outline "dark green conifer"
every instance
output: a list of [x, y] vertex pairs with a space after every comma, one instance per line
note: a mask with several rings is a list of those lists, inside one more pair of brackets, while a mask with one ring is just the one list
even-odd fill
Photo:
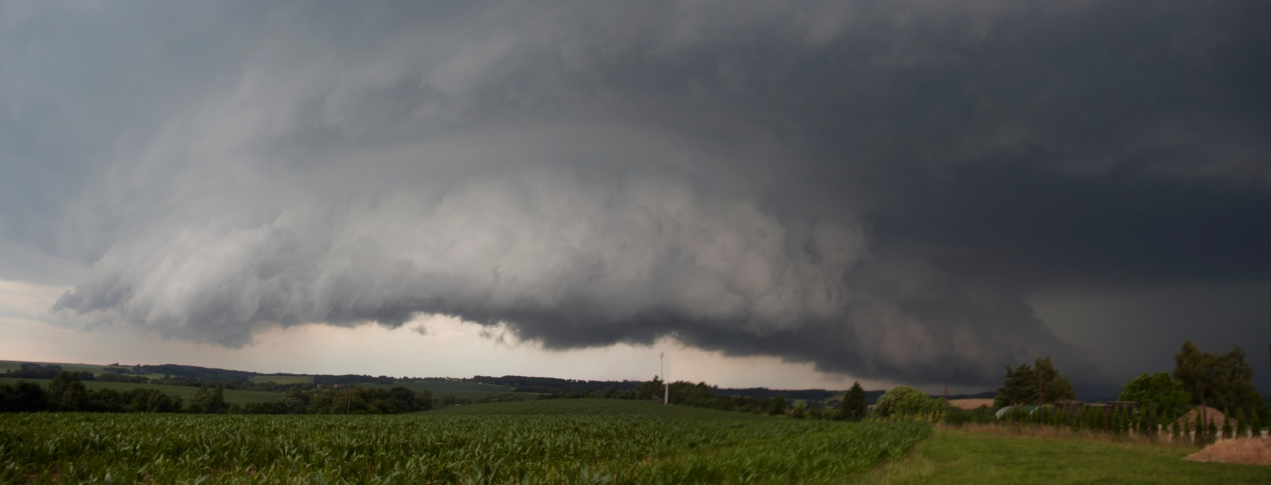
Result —
[[1253, 437], [1258, 438], [1262, 436], [1262, 424], [1260, 420], [1260, 415], [1255, 408], [1252, 413], [1251, 424], [1251, 431]]
[[1222, 439], [1231, 439], [1233, 436], [1233, 429], [1230, 422], [1228, 409], [1224, 409], [1223, 417], [1222, 432]]
[[1235, 436], [1242, 438], [1249, 436], [1246, 415], [1244, 406], [1242, 406], [1237, 409], [1236, 420], [1236, 429]]

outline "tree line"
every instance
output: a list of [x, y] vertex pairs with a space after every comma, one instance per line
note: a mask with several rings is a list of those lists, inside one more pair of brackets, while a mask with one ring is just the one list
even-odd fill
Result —
[[[124, 367], [113, 364], [102, 368], [103, 372], [98, 374], [88, 371], [73, 372], [78, 380], [83, 382], [92, 381], [201, 387], [209, 384], [221, 386], [225, 389], [276, 392], [286, 392], [295, 384], [281, 384], [273, 382], [252, 382], [248, 380], [254, 374], [242, 371], [237, 371], [171, 364]], [[29, 379], [53, 379], [64, 371], [60, 365], [50, 364], [20, 363], [18, 369], [11, 369], [0, 375], [6, 378]], [[163, 377], [150, 377], [144, 374], [163, 374]]]
[[1257, 392], [1252, 383], [1253, 370], [1245, 361], [1245, 352], [1238, 346], [1223, 354], [1204, 352], [1193, 342], [1187, 340], [1175, 356], [1175, 367], [1171, 373], [1163, 372], [1145, 373], [1123, 385], [1117, 401], [1091, 404], [1074, 401], [1071, 387], [1046, 358], [1037, 359], [1033, 366], [1023, 365], [1007, 369], [1004, 384], [998, 391], [993, 406], [970, 411], [955, 409], [946, 409], [941, 420], [949, 424], [980, 423], [1031, 423], [1083, 430], [1154, 437], [1164, 435], [1205, 443], [1220, 437], [1259, 436], [1264, 423], [1271, 422], [1271, 403]]
[[46, 390], [34, 382], [20, 381], [14, 385], [0, 384], [0, 411], [15, 412], [60, 411], [137, 412], [178, 412], [186, 409], [181, 397], [172, 397], [158, 390], [139, 388], [123, 392], [107, 389], [92, 391], [87, 390], [80, 378], [80, 374], [68, 371], [62, 371], [54, 375]]
[[[146, 382], [192, 385], [200, 387], [188, 402], [152, 389], [87, 391], [82, 381], [93, 379], [92, 373], [64, 371], [57, 365], [23, 364], [5, 376], [44, 378], [57, 371], [47, 390], [34, 383], [0, 384], [0, 411], [74, 411], [311, 414], [342, 413], [354, 414], [411, 412], [429, 409], [436, 405], [470, 404], [475, 401], [447, 396], [435, 400], [429, 391], [416, 392], [401, 386], [384, 389], [396, 381], [384, 376], [386, 386], [318, 387], [312, 384], [289, 384], [237, 382], [209, 384], [190, 377], [167, 377]], [[669, 385], [669, 404], [773, 415], [788, 415], [797, 419], [861, 420], [865, 419], [946, 421], [952, 423], [997, 422], [996, 410], [1008, 406], [1051, 406], [1074, 398], [1073, 387], [1046, 356], [1027, 364], [1005, 368], [1004, 385], [996, 392], [993, 406], [971, 411], [962, 411], [911, 387], [901, 385], [880, 394], [864, 391], [858, 381], [840, 399], [788, 399], [783, 394], [765, 396], [757, 393], [729, 393], [707, 383], [674, 382]], [[1271, 422], [1271, 405], [1252, 388], [1252, 373], [1239, 346], [1224, 354], [1205, 353], [1189, 340], [1175, 356], [1176, 366], [1173, 373], [1144, 374], [1123, 386], [1119, 401], [1132, 401], [1137, 405], [1095, 409], [1072, 409], [1041, 418], [1036, 421], [1092, 429], [1117, 430], [1123, 420], [1128, 430], [1143, 424], [1163, 428], [1200, 403], [1223, 411], [1236, 429]], [[622, 381], [622, 387], [594, 387], [605, 382], [504, 376], [497, 383], [552, 391], [539, 394], [539, 398], [596, 398], [662, 400], [665, 383], [657, 376], [646, 382]], [[281, 401], [238, 404], [224, 402], [224, 390], [250, 389], [286, 392]], [[161, 370], [182, 371], [194, 369], [206, 375], [239, 377], [237, 371], [166, 365]], [[151, 366], [137, 366], [95, 376], [97, 380], [145, 377], [119, 371], [140, 372]], [[324, 382], [359, 382], [368, 376], [325, 376]], [[1212, 436], [1223, 431], [1202, 426], [1180, 431]], [[491, 395], [475, 403], [519, 399], [514, 395]], [[866, 405], [878, 395], [872, 412]], [[822, 394], [799, 394], [818, 398]]]
[[[1202, 405], [1221, 410], [1248, 409], [1258, 413], [1264, 422], [1271, 416], [1271, 406], [1266, 399], [1258, 394], [1252, 383], [1253, 369], [1246, 363], [1244, 351], [1238, 346], [1223, 354], [1203, 352], [1194, 342], [1186, 341], [1175, 355], [1175, 367], [1172, 373], [1161, 372], [1145, 373], [1123, 385], [1118, 400], [1137, 403], [1136, 408], [1145, 410], [1150, 407], [1160, 413], [1163, 419], [1176, 419], [1194, 407]], [[1051, 364], [1049, 356], [1036, 360], [1033, 366], [1024, 365], [1014, 368], [1007, 367], [1005, 381], [995, 397], [994, 407], [999, 408], [1010, 405], [1052, 405], [1061, 400], [1074, 399], [1072, 385]]]
[[[717, 389], [702, 383], [675, 382], [670, 385], [670, 403], [716, 409], [791, 416], [797, 418], [858, 420], [862, 419], [942, 421], [957, 424], [969, 422], [1000, 423], [996, 411], [1007, 406], [1018, 406], [1018, 410], [1003, 415], [1008, 422], [1032, 422], [1111, 432], [1158, 432], [1198, 436], [1203, 440], [1221, 436], [1245, 435], [1261, 429], [1262, 423], [1271, 423], [1271, 403], [1257, 393], [1252, 383], [1253, 369], [1246, 363], [1244, 351], [1238, 347], [1222, 354], [1202, 352], [1192, 341], [1186, 341], [1175, 356], [1176, 366], [1172, 373], [1159, 372], [1142, 375], [1123, 386], [1117, 403], [1089, 405], [1076, 401], [1073, 385], [1054, 365], [1049, 356], [1039, 358], [1030, 363], [1006, 368], [1004, 383], [994, 397], [994, 404], [977, 410], [962, 410], [909, 386], [897, 386], [877, 398], [873, 409], [867, 411], [866, 393], [856, 382], [841, 400], [787, 402], [783, 395], [766, 398], [718, 394]], [[631, 391], [570, 396], [575, 397], [612, 397], [642, 399], [661, 397], [662, 383], [656, 378]], [[1203, 411], [1211, 407], [1220, 410], [1229, 424], [1222, 425], [1204, 416]], [[1200, 404], [1202, 412], [1189, 421], [1178, 419]]]
[[123, 391], [108, 389], [88, 390], [77, 373], [63, 371], [55, 375], [46, 389], [33, 382], [21, 381], [13, 385], [0, 384], [0, 412], [37, 412], [42, 411], [83, 412], [222, 413], [281, 414], [392, 414], [432, 409], [434, 399], [429, 391], [416, 391], [400, 386], [389, 389], [371, 386], [344, 388], [316, 388], [310, 385], [298, 385], [291, 388], [283, 399], [277, 402], [227, 403], [223, 394], [227, 387], [223, 384], [209, 385], [203, 384], [188, 401], [178, 397], [170, 396], [159, 390], [140, 388]]
[[[669, 383], [669, 393], [658, 375], [651, 380], [638, 383], [633, 387], [622, 389], [610, 387], [600, 389], [565, 391], [555, 390], [550, 393], [540, 394], [539, 399], [562, 399], [597, 398], [660, 401], [665, 397], [669, 397], [669, 404], [758, 414], [779, 415], [788, 414], [797, 419], [860, 420], [866, 416], [867, 392], [856, 382], [841, 401], [836, 399], [788, 401], [784, 394], [766, 396], [760, 393], [743, 393], [735, 394], [703, 382], [695, 383], [680, 381]], [[794, 391], [796, 395], [824, 396], [821, 392], [810, 394]]]

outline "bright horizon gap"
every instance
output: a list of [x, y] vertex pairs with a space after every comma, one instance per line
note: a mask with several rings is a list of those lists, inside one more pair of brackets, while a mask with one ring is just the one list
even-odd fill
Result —
[[[780, 390], [819, 389], [843, 391], [859, 380], [866, 390], [886, 390], [898, 385], [910, 385], [934, 396], [944, 393], [944, 385], [921, 385], [854, 378], [816, 371], [811, 364], [782, 362], [779, 358], [763, 356], [736, 357], [686, 346], [671, 337], [663, 337], [649, 346], [627, 344], [567, 350], [545, 350], [535, 342], [517, 342], [504, 326], [484, 326], [447, 316], [420, 315], [394, 330], [372, 322], [346, 327], [314, 322], [285, 328], [274, 326], [258, 334], [255, 343], [238, 349], [136, 333], [132, 327], [104, 324], [85, 331], [68, 329], [43, 322], [45, 310], [68, 288], [0, 280], [0, 323], [9, 328], [16, 352], [0, 359], [33, 363], [134, 364], [178, 364], [270, 374], [274, 373], [378, 376], [428, 378], [470, 378], [480, 374], [495, 377], [514, 375], [580, 380], [644, 382], [660, 374], [658, 352], [666, 352], [671, 381], [702, 382], [722, 388], [764, 388]], [[977, 388], [949, 385], [949, 394], [970, 394], [995, 391], [997, 387]], [[349, 349], [391, 349], [391, 353], [369, 352], [381, 358], [377, 362]], [[131, 358], [111, 348], [127, 348], [140, 358]], [[498, 355], [492, 360], [472, 357]], [[578, 367], [587, 367], [591, 372], [577, 372]], [[1166, 368], [1143, 372], [1170, 371]]]
[[[816, 389], [845, 390], [857, 379], [868, 389], [888, 389], [895, 384], [818, 372], [809, 364], [782, 362], [779, 358], [762, 356], [735, 357], [686, 346], [671, 337], [662, 337], [649, 346], [627, 344], [567, 350], [545, 350], [535, 342], [516, 342], [503, 326], [485, 326], [446, 316], [420, 315], [400, 327], [391, 329], [372, 322], [346, 327], [314, 322], [285, 328], [274, 326], [258, 334], [253, 344], [237, 349], [152, 335], [137, 335], [132, 329], [115, 325], [100, 325], [84, 332], [43, 323], [41, 314], [66, 288], [0, 280], [0, 320], [13, 328], [16, 351], [3, 360], [39, 363], [189, 365], [269, 374], [278, 373], [405, 377], [470, 378], [480, 374], [496, 377], [508, 375], [603, 381], [646, 381], [659, 374], [657, 353], [665, 350], [672, 381], [701, 382], [722, 388]], [[349, 349], [381, 349], [375, 355], [393, 355], [393, 359], [371, 360]], [[497, 351], [498, 359], [470, 359], [475, 355], [488, 355]], [[140, 338], [145, 344], [132, 347], [121, 343]], [[127, 353], [110, 350], [114, 348], [132, 348]]]

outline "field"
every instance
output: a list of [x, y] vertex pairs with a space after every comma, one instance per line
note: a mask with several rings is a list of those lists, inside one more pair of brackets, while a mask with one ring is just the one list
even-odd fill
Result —
[[[87, 371], [96, 375], [101, 375], [107, 372], [108, 365], [73, 363], [28, 362], [24, 361], [0, 361], [0, 375], [9, 370], [19, 370], [22, 363], [32, 363], [44, 365], [54, 364], [59, 366], [64, 370], [78, 373]], [[129, 374], [153, 378], [160, 378], [164, 377], [162, 374], [149, 373], [145, 374]]]
[[987, 398], [968, 398], [964, 399], [953, 399], [948, 401], [948, 404], [955, 407], [966, 410], [973, 410], [983, 406], [992, 406], [994, 401], [993, 399]]
[[[88, 390], [93, 391], [100, 389], [112, 389], [119, 392], [124, 392], [135, 389], [156, 389], [172, 397], [180, 397], [186, 401], [190, 400], [198, 389], [197, 387], [185, 386], [128, 383], [95, 381], [84, 381], [83, 383]], [[227, 404], [244, 404], [254, 402], [269, 402], [280, 401], [285, 397], [283, 393], [275, 392], [240, 390], [226, 389], [223, 395]], [[28, 379], [0, 378], [0, 383], [13, 385], [20, 381], [26, 381], [36, 383], [47, 389], [51, 379]]]
[[[538, 395], [534, 393], [517, 393], [510, 387], [498, 385], [446, 379], [417, 379], [390, 385], [357, 384], [361, 386], [375, 386], [387, 389], [400, 385], [415, 391], [429, 390], [435, 398], [450, 396], [460, 399], [469, 399], [474, 401], [493, 396], [512, 394], [521, 399], [537, 399]], [[142, 384], [84, 381], [87, 388], [91, 390], [106, 388], [123, 391], [139, 388], [158, 389], [172, 397], [181, 397], [188, 400], [198, 388], [194, 387]], [[225, 398], [228, 403], [244, 404], [249, 402], [278, 401], [284, 397], [282, 393], [251, 391], [225, 390]], [[272, 382], [285, 385], [296, 384], [312, 384], [314, 378], [310, 375], [255, 375], [248, 380], [254, 383]], [[75, 372], [87, 371], [97, 375], [105, 373], [106, 365], [61, 363], [37, 363], [59, 365], [64, 370]], [[0, 361], [0, 376], [6, 371], [19, 369], [23, 361]], [[45, 387], [50, 381], [46, 379], [21, 379], [0, 377], [0, 383], [15, 384], [19, 379], [38, 383]], [[162, 374], [141, 374], [147, 377], [162, 378]]]
[[[453, 396], [460, 399], [468, 398], [475, 401], [486, 397], [509, 394], [513, 394], [522, 399], [536, 399], [539, 395], [532, 393], [517, 393], [510, 387], [498, 385], [446, 379], [418, 379], [416, 380], [405, 380], [392, 384], [357, 384], [361, 386], [373, 386], [387, 389], [399, 386], [405, 387], [414, 391], [429, 391], [435, 397]], [[251, 377], [250, 382], [273, 382], [281, 384], [313, 383], [313, 376], [307, 375], [260, 375]]]
[[[415, 391], [429, 390], [435, 398], [440, 398], [446, 396], [453, 396], [461, 399], [465, 398], [476, 400], [487, 397], [508, 394], [513, 394], [523, 399], [537, 399], [538, 394], [530, 393], [517, 393], [510, 387], [492, 384], [487, 384], [464, 381], [441, 379], [426, 379], [402, 382], [400, 385]], [[393, 386], [379, 386], [388, 388], [395, 387]]]
[[253, 383], [260, 383], [271, 382], [284, 385], [297, 384], [311, 384], [313, 381], [313, 377], [308, 375], [257, 375], [249, 378], [249, 381]]
[[727, 412], [683, 406], [665, 406], [643, 401], [608, 399], [551, 399], [501, 403], [494, 405], [480, 405], [454, 406], [428, 412], [429, 416], [460, 415], [471, 416], [494, 415], [646, 415], [675, 420], [720, 420], [738, 422], [760, 421], [769, 422], [777, 418], [761, 415], [736, 412]]
[[[64, 370], [74, 372], [78, 372], [87, 371], [96, 374], [102, 373], [107, 366], [91, 364], [50, 363], [36, 363], [39, 364], [55, 364], [60, 366]], [[21, 364], [31, 362], [19, 361], [0, 361], [0, 375], [8, 370], [15, 370], [19, 369]]]
[[0, 483], [63, 482], [127, 482], [170, 483], [206, 479], [206, 483], [342, 483], [849, 483], [866, 476], [879, 463], [902, 456], [930, 433], [929, 425], [908, 423], [847, 423], [776, 418], [698, 409], [669, 408], [651, 403], [610, 400], [553, 400], [464, 406], [436, 412], [389, 416], [318, 416], [63, 414], [40, 413], [0, 415]]
[[936, 430], [932, 438], [918, 445], [912, 454], [903, 460], [887, 465], [875, 476], [877, 483], [898, 484], [949, 484], [982, 483], [1039, 484], [1066, 483], [1151, 484], [1271, 484], [1271, 467], [1198, 462], [1183, 460], [1184, 456], [1198, 451], [1195, 447], [1079, 438], [1063, 431], [1046, 436], [1023, 434], [1006, 429], [954, 430]]

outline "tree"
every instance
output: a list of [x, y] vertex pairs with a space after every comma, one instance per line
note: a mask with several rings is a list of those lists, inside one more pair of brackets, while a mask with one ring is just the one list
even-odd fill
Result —
[[1173, 421], [1189, 410], [1191, 397], [1181, 382], [1174, 379], [1168, 374], [1164, 372], [1157, 372], [1153, 374], [1145, 373], [1132, 381], [1122, 386], [1123, 391], [1118, 399], [1122, 401], [1134, 401], [1139, 403], [1141, 408], [1154, 407], [1161, 421]]
[[815, 420], [824, 419], [825, 416], [824, 411], [821, 407], [817, 406], [813, 406], [808, 408], [807, 412], [808, 418]]
[[864, 418], [867, 409], [866, 404], [865, 392], [858, 381], [846, 392], [840, 411], [840, 417], [837, 419], [843, 419], [853, 421], [858, 421]]
[[394, 403], [397, 412], [409, 412], [419, 410], [419, 402], [414, 391], [401, 386], [397, 386], [389, 390], [388, 394]]
[[193, 413], [215, 414], [224, 412], [228, 407], [224, 400], [223, 393], [223, 386], [219, 385], [217, 387], [209, 389], [207, 385], [202, 385], [195, 393], [187, 405], [187, 411]]
[[205, 406], [208, 413], [224, 413], [228, 408], [228, 406], [224, 399], [224, 386], [219, 384], [210, 391], [208, 400]]
[[[1023, 364], [1013, 369], [1006, 367], [1006, 378], [1003, 387], [999, 389], [994, 401], [995, 408], [1018, 404], [1035, 403], [1041, 398], [1041, 404], [1052, 403], [1060, 399], [1073, 399], [1075, 393], [1071, 383], [1054, 368], [1049, 356], [1036, 359], [1033, 366]], [[1039, 397], [1038, 384], [1042, 385]]]
[[1251, 415], [1251, 430], [1253, 438], [1257, 438], [1261, 437], [1262, 429], [1262, 424], [1260, 419], [1259, 414], [1255, 408]]
[[68, 371], [60, 371], [50, 384], [46, 396], [51, 408], [66, 411], [82, 411], [87, 410], [89, 401], [87, 390], [76, 374]]
[[[1236, 408], [1244, 406], [1257, 406], [1266, 404], [1254, 388], [1252, 382], [1252, 368], [1245, 362], [1243, 350], [1237, 346], [1225, 354], [1220, 355], [1203, 352], [1192, 341], [1185, 341], [1179, 353], [1175, 355], [1176, 367], [1173, 373], [1190, 395], [1192, 403], [1217, 408]], [[1208, 432], [1208, 428], [1202, 427], [1199, 432]], [[1198, 419], [1209, 421], [1207, 417], [1198, 416]]]
[[783, 396], [778, 395], [772, 398], [768, 408], [767, 414], [772, 415], [784, 415], [786, 408], [786, 404]]
[[1244, 437], [1248, 436], [1247, 416], [1246, 418], [1245, 408], [1242, 407], [1237, 409], [1236, 420], [1236, 437]]
[[1049, 356], [1047, 356], [1036, 360], [1034, 366], [1036, 373], [1040, 376], [1042, 383], [1042, 404], [1051, 403], [1061, 399], [1071, 399], [1075, 397], [1075, 393], [1071, 383], [1054, 368], [1052, 364]]
[[652, 380], [644, 383], [640, 387], [636, 389], [636, 399], [643, 400], [661, 399], [664, 395], [664, 389], [663, 382], [660, 377], [655, 375]]
[[47, 405], [43, 389], [37, 384], [25, 381], [18, 381], [15, 385], [11, 386], [4, 384], [0, 384], [0, 412], [32, 412], [45, 409]]
[[1000, 407], [1026, 403], [1035, 401], [1037, 397], [1037, 377], [1030, 366], [1026, 364], [1022, 364], [1014, 369], [1006, 366], [1006, 377], [1003, 387], [999, 388], [994, 400], [994, 407]]
[[920, 416], [938, 411], [943, 403], [912, 387], [902, 385], [893, 388], [882, 395], [875, 404], [874, 413], [883, 418], [898, 416]]
[[431, 392], [427, 390], [422, 390], [424, 391], [416, 392], [417, 406], [419, 410], [428, 410], [432, 408], [433, 402], [433, 398]]
[[180, 411], [180, 404], [162, 392], [157, 390], [150, 390], [147, 394], [145, 405], [145, 411], [163, 413]]

